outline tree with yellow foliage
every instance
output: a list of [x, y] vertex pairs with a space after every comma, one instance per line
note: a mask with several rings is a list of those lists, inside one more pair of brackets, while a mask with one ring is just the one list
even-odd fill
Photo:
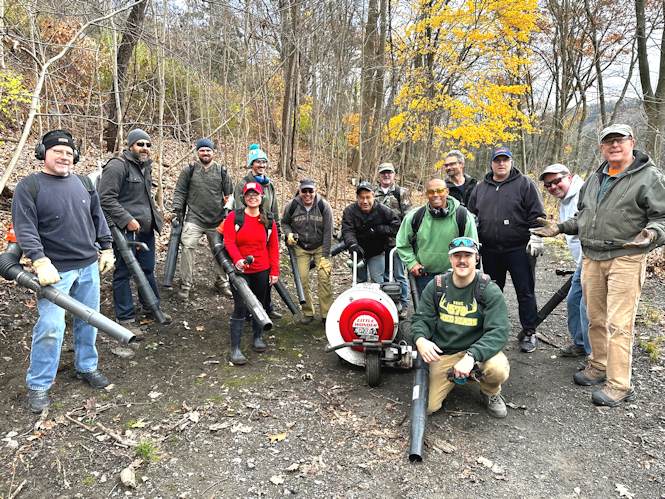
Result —
[[417, 20], [407, 27], [405, 40], [396, 48], [400, 60], [407, 69], [404, 83], [395, 100], [397, 111], [388, 122], [386, 133], [389, 141], [415, 142], [417, 146], [425, 147], [425, 163], [431, 164], [433, 147], [457, 147], [465, 149], [514, 140], [518, 137], [522, 130], [531, 131], [530, 118], [520, 108], [520, 101], [529, 88], [524, 82], [524, 69], [530, 62], [529, 41], [532, 33], [536, 30], [537, 0], [415, 0], [414, 8], [417, 12]]

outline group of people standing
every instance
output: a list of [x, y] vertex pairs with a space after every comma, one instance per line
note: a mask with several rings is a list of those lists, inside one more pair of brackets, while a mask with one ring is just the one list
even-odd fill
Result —
[[[509, 373], [508, 359], [501, 352], [509, 336], [508, 314], [502, 292], [509, 272], [517, 295], [521, 331], [518, 336], [521, 351], [528, 353], [536, 349], [535, 259], [544, 252], [542, 238], [564, 233], [577, 266], [567, 304], [571, 343], [560, 354], [589, 357], [585, 368], [574, 375], [576, 384], [601, 386], [593, 395], [593, 403], [613, 406], [634, 396], [630, 378], [634, 318], [645, 270], [646, 252], [665, 242], [665, 181], [648, 156], [634, 149], [633, 131], [627, 125], [613, 125], [600, 132], [600, 149], [605, 162], [585, 183], [561, 164], [548, 165], [539, 177], [547, 191], [560, 200], [559, 224], [547, 220], [537, 184], [515, 167], [510, 149], [499, 146], [492, 151], [490, 171], [478, 182], [464, 172], [464, 154], [451, 150], [444, 159], [446, 178], [433, 178], [426, 183], [426, 205], [413, 209], [408, 190], [397, 184], [394, 164], [384, 162], [377, 167], [378, 183], [360, 182], [356, 187], [356, 200], [344, 209], [340, 233], [347, 249], [365, 264], [358, 267], [359, 281], [385, 282], [390, 266], [401, 289], [398, 309], [404, 318], [409, 304], [409, 279], [422, 299], [411, 320], [415, 347], [430, 366], [430, 412], [438, 410], [457, 379], [477, 375], [489, 413], [500, 418], [507, 414], [500, 390]], [[118, 227], [128, 237], [148, 247], [134, 252], [157, 298], [160, 294], [155, 281], [155, 235], [164, 225], [151, 193], [151, 137], [139, 128], [128, 133], [126, 150], [106, 164], [96, 191], [71, 170], [79, 157], [71, 134], [60, 129], [45, 134], [35, 152], [44, 163], [42, 172], [26, 177], [17, 184], [12, 210], [16, 238], [43, 285], [53, 285], [94, 309], [99, 309], [99, 273], [113, 269], [114, 310], [117, 321], [140, 335], [139, 318], [152, 319], [150, 310], [133, 303], [129, 271], [113, 243], [108, 225]], [[301, 322], [311, 324], [317, 316], [308, 273], [317, 272], [320, 318], [324, 325], [332, 302], [331, 261], [334, 213], [311, 179], [304, 179], [280, 214], [274, 183], [267, 175], [268, 156], [256, 143], [249, 148], [246, 176], [234, 184], [227, 169], [215, 159], [215, 144], [205, 137], [196, 143], [197, 160], [180, 171], [167, 221], [177, 220], [183, 224], [179, 298], [186, 300], [196, 291], [194, 251], [204, 233], [211, 247], [220, 234], [232, 263], [272, 318], [280, 318], [272, 305], [270, 289], [280, 279], [279, 238], [294, 252], [306, 297]], [[29, 407], [37, 413], [49, 405], [48, 392], [55, 378], [65, 328], [64, 310], [40, 298], [27, 378]], [[76, 374], [97, 389], [110, 383], [97, 367], [96, 329], [75, 318], [73, 330]], [[247, 362], [240, 345], [245, 322], [252, 317], [221, 267], [216, 266], [215, 289], [235, 300], [230, 320], [230, 361], [237, 366]], [[259, 323], [253, 322], [252, 349], [260, 353], [267, 349]]]

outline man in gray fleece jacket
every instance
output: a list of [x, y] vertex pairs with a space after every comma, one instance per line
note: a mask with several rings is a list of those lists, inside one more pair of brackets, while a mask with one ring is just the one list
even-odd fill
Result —
[[282, 217], [282, 227], [287, 245], [294, 248], [305, 295], [306, 302], [302, 307], [303, 314], [302, 323], [307, 324], [311, 323], [314, 317], [314, 306], [311, 294], [309, 280], [310, 262], [313, 258], [318, 274], [318, 294], [322, 320], [324, 324], [332, 301], [331, 273], [332, 267], [330, 256], [333, 226], [332, 210], [328, 202], [317, 193], [315, 182], [309, 179], [305, 179], [300, 182], [299, 191], [295, 198], [286, 205]]
[[561, 233], [579, 236], [583, 252], [582, 283], [589, 321], [589, 338], [592, 350], [588, 366], [574, 375], [575, 383], [586, 386], [602, 385], [592, 393], [592, 402], [597, 405], [614, 407], [635, 397], [631, 382], [632, 352], [635, 315], [646, 273], [646, 258], [648, 252], [665, 243], [665, 178], [647, 154], [634, 149], [635, 141], [631, 126], [616, 123], [603, 129], [599, 135], [600, 151], [605, 160], [594, 174], [590, 176], [580, 191], [577, 215], [559, 224], [539, 219], [545, 227], [532, 230], [539, 236], [553, 236]]

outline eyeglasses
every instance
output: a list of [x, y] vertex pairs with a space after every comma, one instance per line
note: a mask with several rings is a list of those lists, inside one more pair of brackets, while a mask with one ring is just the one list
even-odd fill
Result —
[[562, 176], [560, 177], [558, 177], [550, 181], [544, 181], [543, 184], [545, 188], [549, 188], [553, 186], [557, 185], [562, 181], [564, 177]]
[[300, 192], [303, 194], [312, 194], [314, 193], [314, 189], [309, 188], [305, 188], [300, 190]]
[[444, 167], [446, 168], [454, 166], [459, 162], [456, 161], [454, 162], [448, 163], [444, 163]]
[[427, 195], [441, 195], [449, 193], [447, 188], [437, 188], [435, 189], [429, 189], [426, 191]]
[[267, 165], [268, 163], [268, 161], [266, 160], [256, 160], [252, 163], [258, 165]]
[[623, 136], [621, 137], [616, 137], [604, 138], [601, 142], [602, 145], [614, 145], [615, 143], [619, 145], [623, 144], [627, 141], [632, 139], [632, 137], [630, 136]]
[[258, 192], [254, 191], [249, 191], [244, 194], [245, 197], [259, 197], [260, 195]]
[[143, 141], [138, 141], [135, 143], [138, 147], [143, 148], [151, 148], [152, 145], [151, 142]]
[[474, 240], [468, 237], [458, 237], [453, 239], [449, 245], [449, 249], [452, 249], [460, 247], [464, 247], [478, 249], [478, 245]]

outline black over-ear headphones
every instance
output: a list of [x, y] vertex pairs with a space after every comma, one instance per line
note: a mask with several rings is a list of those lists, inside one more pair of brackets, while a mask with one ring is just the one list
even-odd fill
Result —
[[71, 133], [65, 130], [53, 130], [46, 133], [42, 138], [39, 143], [36, 144], [34, 153], [36, 159], [41, 160], [45, 159], [46, 148], [45, 141], [53, 135], [57, 134], [69, 139], [67, 145], [71, 146], [73, 150], [73, 163], [75, 164], [79, 162], [80, 158], [80, 154], [78, 148], [76, 147]]

